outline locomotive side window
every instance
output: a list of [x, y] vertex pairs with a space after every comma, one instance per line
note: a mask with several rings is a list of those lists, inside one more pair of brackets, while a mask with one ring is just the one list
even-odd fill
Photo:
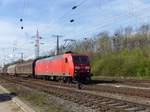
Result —
[[89, 61], [87, 56], [73, 56], [73, 61], [76, 63], [88, 63]]
[[65, 63], [69, 62], [68, 61], [67, 57], [66, 59], [65, 57]]

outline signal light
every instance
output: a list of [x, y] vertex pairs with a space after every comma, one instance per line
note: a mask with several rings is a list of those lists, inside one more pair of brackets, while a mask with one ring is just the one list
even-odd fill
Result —
[[90, 66], [86, 66], [85, 69], [90, 69]]
[[75, 66], [75, 69], [78, 70], [80, 69], [80, 66]]

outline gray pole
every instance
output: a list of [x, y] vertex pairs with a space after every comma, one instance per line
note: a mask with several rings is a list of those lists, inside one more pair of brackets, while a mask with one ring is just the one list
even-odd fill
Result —
[[23, 63], [23, 55], [24, 55], [22, 51], [21, 56], [21, 60]]
[[37, 59], [39, 56], [39, 33], [37, 29], [37, 31], [35, 41], [35, 45], [36, 49], [35, 50], [35, 55]]
[[59, 53], [59, 36], [57, 34], [57, 56]]
[[57, 38], [57, 44], [56, 48], [57, 52], [57, 55], [59, 55], [59, 38], [64, 36], [60, 35], [51, 35], [56, 38]]

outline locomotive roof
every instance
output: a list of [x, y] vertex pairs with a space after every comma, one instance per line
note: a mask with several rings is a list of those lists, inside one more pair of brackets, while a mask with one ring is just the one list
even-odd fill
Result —
[[[59, 55], [48, 57], [39, 59], [39, 61], [42, 60], [53, 59], [57, 58], [62, 57], [65, 55], [78, 56], [86, 56], [88, 55], [80, 54], [76, 54], [70, 53], [67, 53]], [[37, 61], [38, 61], [38, 60], [37, 59]]]

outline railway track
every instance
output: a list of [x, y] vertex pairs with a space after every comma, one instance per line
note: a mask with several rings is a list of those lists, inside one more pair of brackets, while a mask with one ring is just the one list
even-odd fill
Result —
[[46, 92], [57, 97], [59, 97], [65, 100], [67, 100], [89, 108], [96, 112], [150, 112], [150, 107], [147, 105], [143, 105], [131, 102], [120, 100], [117, 99], [100, 96], [98, 95], [90, 94], [81, 90], [78, 90], [74, 88], [70, 88], [56, 85], [53, 85], [42, 83], [42, 81], [38, 82], [35, 80], [28, 80], [17, 78], [10, 78], [2, 77], [2, 76], [0, 77], [9, 82], [13, 82], [13, 83], [21, 85], [27, 87], [35, 89]]
[[[133, 88], [123, 87], [119, 87], [119, 89], [116, 85], [116, 87], [114, 86], [104, 85], [102, 84], [98, 85], [92, 84], [94, 85], [84, 85], [82, 86], [82, 90], [94, 91], [99, 92], [106, 92], [116, 94], [121, 94], [130, 96], [134, 96], [146, 98], [150, 98], [150, 89], [144, 89], [146, 90], [142, 89]], [[58, 82], [52, 81], [48, 81], [37, 79], [30, 79], [30, 81], [35, 83], [38, 84], [42, 84], [51, 85], [60, 86], [72, 88], [77, 88], [76, 84], [69, 84]]]
[[[116, 94], [121, 94], [129, 96], [132, 96], [146, 98], [150, 98], [150, 90], [148, 89], [144, 89], [146, 90], [142, 89], [132, 88], [124, 87], [110, 86], [106, 84], [107, 85], [99, 84], [101, 85], [97, 85], [93, 84], [94, 85], [83, 85], [82, 90], [94, 91], [99, 92], [104, 92]], [[24, 80], [28, 79], [27, 80], [32, 82], [33, 84], [33, 82], [37, 84], [41, 84], [50, 85], [60, 86], [72, 88], [77, 88], [76, 84], [71, 84], [73, 83], [68, 84], [60, 82], [50, 81], [43, 80], [37, 79], [29, 79], [20, 77], [18, 80]]]
[[[109, 86], [109, 84], [104, 84], [106, 85], [101, 84], [99, 85], [91, 84], [93, 85], [89, 84], [91, 85], [84, 85], [82, 88], [82, 90], [86, 90], [100, 92], [104, 92], [116, 94], [120, 94], [130, 96], [141, 97], [146, 98], [150, 98], [150, 89], [138, 89], [138, 87], [134, 88], [123, 87], [113, 86]], [[60, 86], [72, 88], [76, 88], [78, 87], [74, 84], [68, 84], [60, 82], [50, 81], [43, 80], [37, 79], [27, 79], [30, 80], [30, 81], [35, 83], [38, 84], [42, 84], [51, 85]], [[23, 79], [21, 80], [26, 80], [26, 78], [23, 78], [21, 77], [20, 76], [19, 81], [20, 79], [21, 78]]]
[[102, 83], [100, 82], [107, 83], [120, 83], [131, 86], [144, 87], [150, 87], [150, 79], [145, 80], [147, 79], [139, 80], [140, 79], [135, 80], [137, 79], [124, 79], [110, 78], [99, 78], [99, 80], [94, 80], [94, 83], [100, 83], [98, 82]]

